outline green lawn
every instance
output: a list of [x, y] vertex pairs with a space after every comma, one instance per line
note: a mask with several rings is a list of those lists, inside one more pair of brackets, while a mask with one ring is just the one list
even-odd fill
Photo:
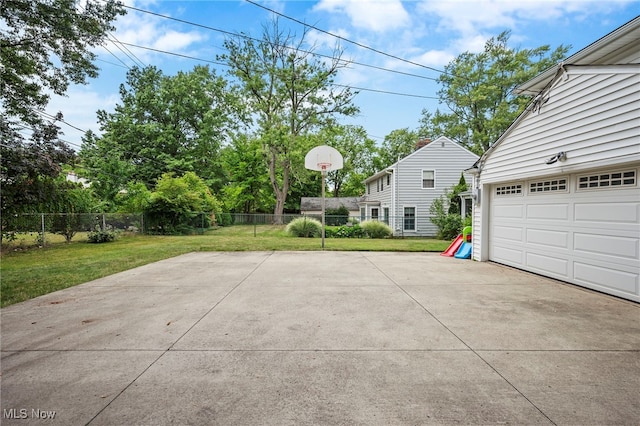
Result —
[[[3, 254], [0, 263], [0, 306], [6, 306], [98, 278], [160, 260], [195, 251], [308, 251], [321, 250], [321, 238], [297, 238], [286, 235], [283, 226], [260, 225], [255, 227], [250, 225], [222, 228], [210, 231], [203, 235], [189, 236], [123, 236], [114, 242], [101, 244], [88, 244], [84, 235], [77, 235], [72, 243], [66, 245], [59, 236], [47, 235], [46, 240], [50, 243], [44, 248], [25, 248], [24, 242], [12, 247], [3, 247]], [[437, 252], [444, 251], [451, 242], [431, 239], [344, 239], [326, 238], [324, 250], [343, 251], [405, 251], [410, 252], [433, 251]]]

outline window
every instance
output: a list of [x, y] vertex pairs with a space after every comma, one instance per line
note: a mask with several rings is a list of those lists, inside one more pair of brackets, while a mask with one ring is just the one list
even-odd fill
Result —
[[377, 221], [379, 217], [379, 209], [377, 208], [372, 208], [371, 211], [371, 219]]
[[633, 169], [629, 171], [605, 173], [581, 176], [578, 179], [578, 189], [604, 188], [613, 187], [636, 186], [636, 173]]
[[366, 220], [366, 207], [361, 207], [360, 210], [360, 220], [361, 222]]
[[381, 190], [384, 190], [384, 179], [382, 178], [381, 177], [380, 182]]
[[423, 189], [434, 188], [435, 186], [435, 171], [431, 170], [423, 170], [422, 173], [422, 187]]
[[544, 181], [530, 182], [529, 187], [529, 193], [537, 193], [560, 192], [566, 192], [568, 188], [567, 182], [567, 178], [558, 178], [556, 179], [546, 180]]
[[387, 186], [391, 185], [390, 184], [390, 176], [391, 175], [387, 174]]
[[496, 190], [495, 194], [498, 196], [513, 195], [521, 195], [522, 193], [522, 185], [520, 184], [516, 184], [512, 185], [505, 185], [497, 187], [496, 186]]
[[389, 209], [388, 207], [384, 207], [383, 210], [383, 219], [384, 223], [389, 224]]
[[416, 208], [414, 207], [405, 207], [404, 210], [404, 230], [409, 231], [414, 231], [416, 228], [415, 224], [416, 212]]

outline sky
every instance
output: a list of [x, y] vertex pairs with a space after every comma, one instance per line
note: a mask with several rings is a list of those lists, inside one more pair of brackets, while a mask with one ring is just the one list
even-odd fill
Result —
[[166, 75], [174, 75], [179, 71], [191, 71], [195, 65], [209, 65], [219, 75], [227, 77], [228, 68], [215, 64], [217, 55], [224, 54], [223, 41], [232, 34], [242, 33], [257, 39], [262, 37], [263, 29], [278, 13], [279, 26], [300, 38], [306, 28], [305, 40], [314, 44], [316, 53], [330, 54], [337, 45], [343, 50], [342, 57], [353, 62], [339, 72], [336, 83], [360, 89], [353, 102], [360, 108], [359, 114], [341, 122], [364, 127], [370, 138], [380, 144], [393, 129], [418, 129], [423, 109], [447, 111], [446, 106], [438, 103], [437, 92], [440, 87], [436, 80], [446, 65], [463, 52], [481, 52], [486, 41], [506, 30], [510, 32], [509, 47], [523, 49], [549, 45], [552, 50], [561, 45], [571, 46], [568, 56], [575, 53], [631, 20], [640, 14], [640, 0], [417, 0], [411, 1], [389, 0], [202, 0], [186, 1], [146, 0], [124, 0], [128, 13], [117, 20], [106, 45], [95, 49], [100, 76], [81, 86], [71, 86], [65, 98], [53, 97], [46, 111], [51, 114], [61, 111], [67, 124], [61, 124], [65, 139], [75, 150], [80, 148], [83, 131], [90, 130], [99, 133], [96, 110], [112, 111], [120, 100], [118, 90], [131, 66], [154, 65]]

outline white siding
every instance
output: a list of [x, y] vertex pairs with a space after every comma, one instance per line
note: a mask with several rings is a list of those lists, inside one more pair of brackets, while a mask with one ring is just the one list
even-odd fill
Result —
[[[549, 100], [537, 111], [531, 111], [505, 138], [488, 157], [483, 165], [481, 178], [483, 184], [582, 170], [599, 166], [606, 166], [640, 161], [640, 75], [621, 71], [617, 74], [598, 73], [594, 68], [592, 72], [569, 73], [566, 81], [561, 80], [549, 93]], [[547, 166], [546, 160], [562, 151], [567, 154], [566, 160]]]

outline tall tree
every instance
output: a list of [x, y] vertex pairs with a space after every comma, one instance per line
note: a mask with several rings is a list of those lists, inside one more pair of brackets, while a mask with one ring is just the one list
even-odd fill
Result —
[[330, 145], [341, 153], [344, 161], [343, 169], [327, 172], [327, 184], [331, 190], [334, 197], [347, 196], [358, 196], [364, 194], [364, 186], [363, 182], [365, 178], [375, 173], [374, 159], [378, 153], [375, 141], [369, 138], [365, 129], [360, 126], [348, 125], [344, 126], [335, 126], [326, 129], [318, 135], [322, 144]]
[[245, 96], [246, 101], [255, 117], [259, 135], [268, 168], [270, 182], [276, 199], [274, 213], [280, 221], [292, 182], [292, 159], [296, 156], [303, 158], [300, 148], [308, 143], [306, 136], [331, 123], [339, 115], [354, 115], [358, 110], [352, 103], [354, 93], [348, 88], [337, 90], [333, 84], [338, 71], [348, 63], [341, 60], [341, 50], [335, 49], [331, 58], [321, 60], [313, 56], [313, 46], [307, 48], [306, 31], [298, 39], [293, 33], [281, 31], [277, 19], [264, 27], [261, 41], [244, 36], [226, 39], [225, 44], [228, 53], [218, 57], [229, 65], [231, 74], [238, 82]]
[[[148, 188], [153, 188], [159, 177], [165, 173], [177, 173], [196, 172], [215, 191], [220, 191], [224, 181], [219, 161], [219, 152], [221, 145], [235, 128], [238, 103], [226, 87], [226, 81], [204, 66], [197, 66], [190, 72], [179, 72], [174, 76], [166, 76], [158, 69], [152, 66], [141, 69], [136, 67], [128, 72], [126, 84], [120, 86], [121, 103], [117, 105], [114, 112], [98, 111], [98, 117], [103, 134], [100, 138], [90, 134], [85, 138], [80, 155], [91, 179], [100, 181], [120, 170], [120, 174], [129, 173], [122, 179], [144, 182]], [[113, 197], [120, 188], [110, 186], [102, 196]]]
[[506, 31], [486, 41], [483, 52], [477, 53], [465, 52], [449, 63], [439, 78], [441, 88], [438, 93], [440, 101], [448, 107], [449, 112], [423, 110], [420, 132], [433, 138], [442, 135], [452, 138], [478, 154], [482, 154], [507, 128], [524, 109], [529, 100], [526, 96], [517, 96], [513, 94], [513, 89], [560, 61], [566, 54], [570, 47], [561, 45], [552, 52], [547, 44], [533, 49], [518, 49], [508, 47], [510, 32]]
[[95, 58], [92, 48], [102, 44], [116, 17], [125, 12], [120, 3], [113, 1], [86, 1], [81, 4], [75, 0], [2, 0], [0, 4], [0, 100], [0, 155], [1, 159], [0, 178], [2, 189], [2, 217], [24, 211], [36, 209], [47, 203], [47, 197], [54, 192], [54, 180], [61, 171], [61, 163], [70, 161], [74, 152], [59, 139], [60, 129], [55, 123], [62, 119], [62, 112], [48, 118], [44, 112], [49, 100], [48, 91], [60, 96], [65, 94], [69, 84], [85, 84], [88, 78], [97, 76], [98, 68], [92, 63]]
[[412, 131], [407, 128], [394, 130], [385, 136], [384, 140], [378, 151], [378, 155], [375, 160], [376, 171], [378, 171], [393, 164], [402, 158], [408, 155], [416, 149], [416, 144], [418, 141], [418, 134], [414, 131]]

